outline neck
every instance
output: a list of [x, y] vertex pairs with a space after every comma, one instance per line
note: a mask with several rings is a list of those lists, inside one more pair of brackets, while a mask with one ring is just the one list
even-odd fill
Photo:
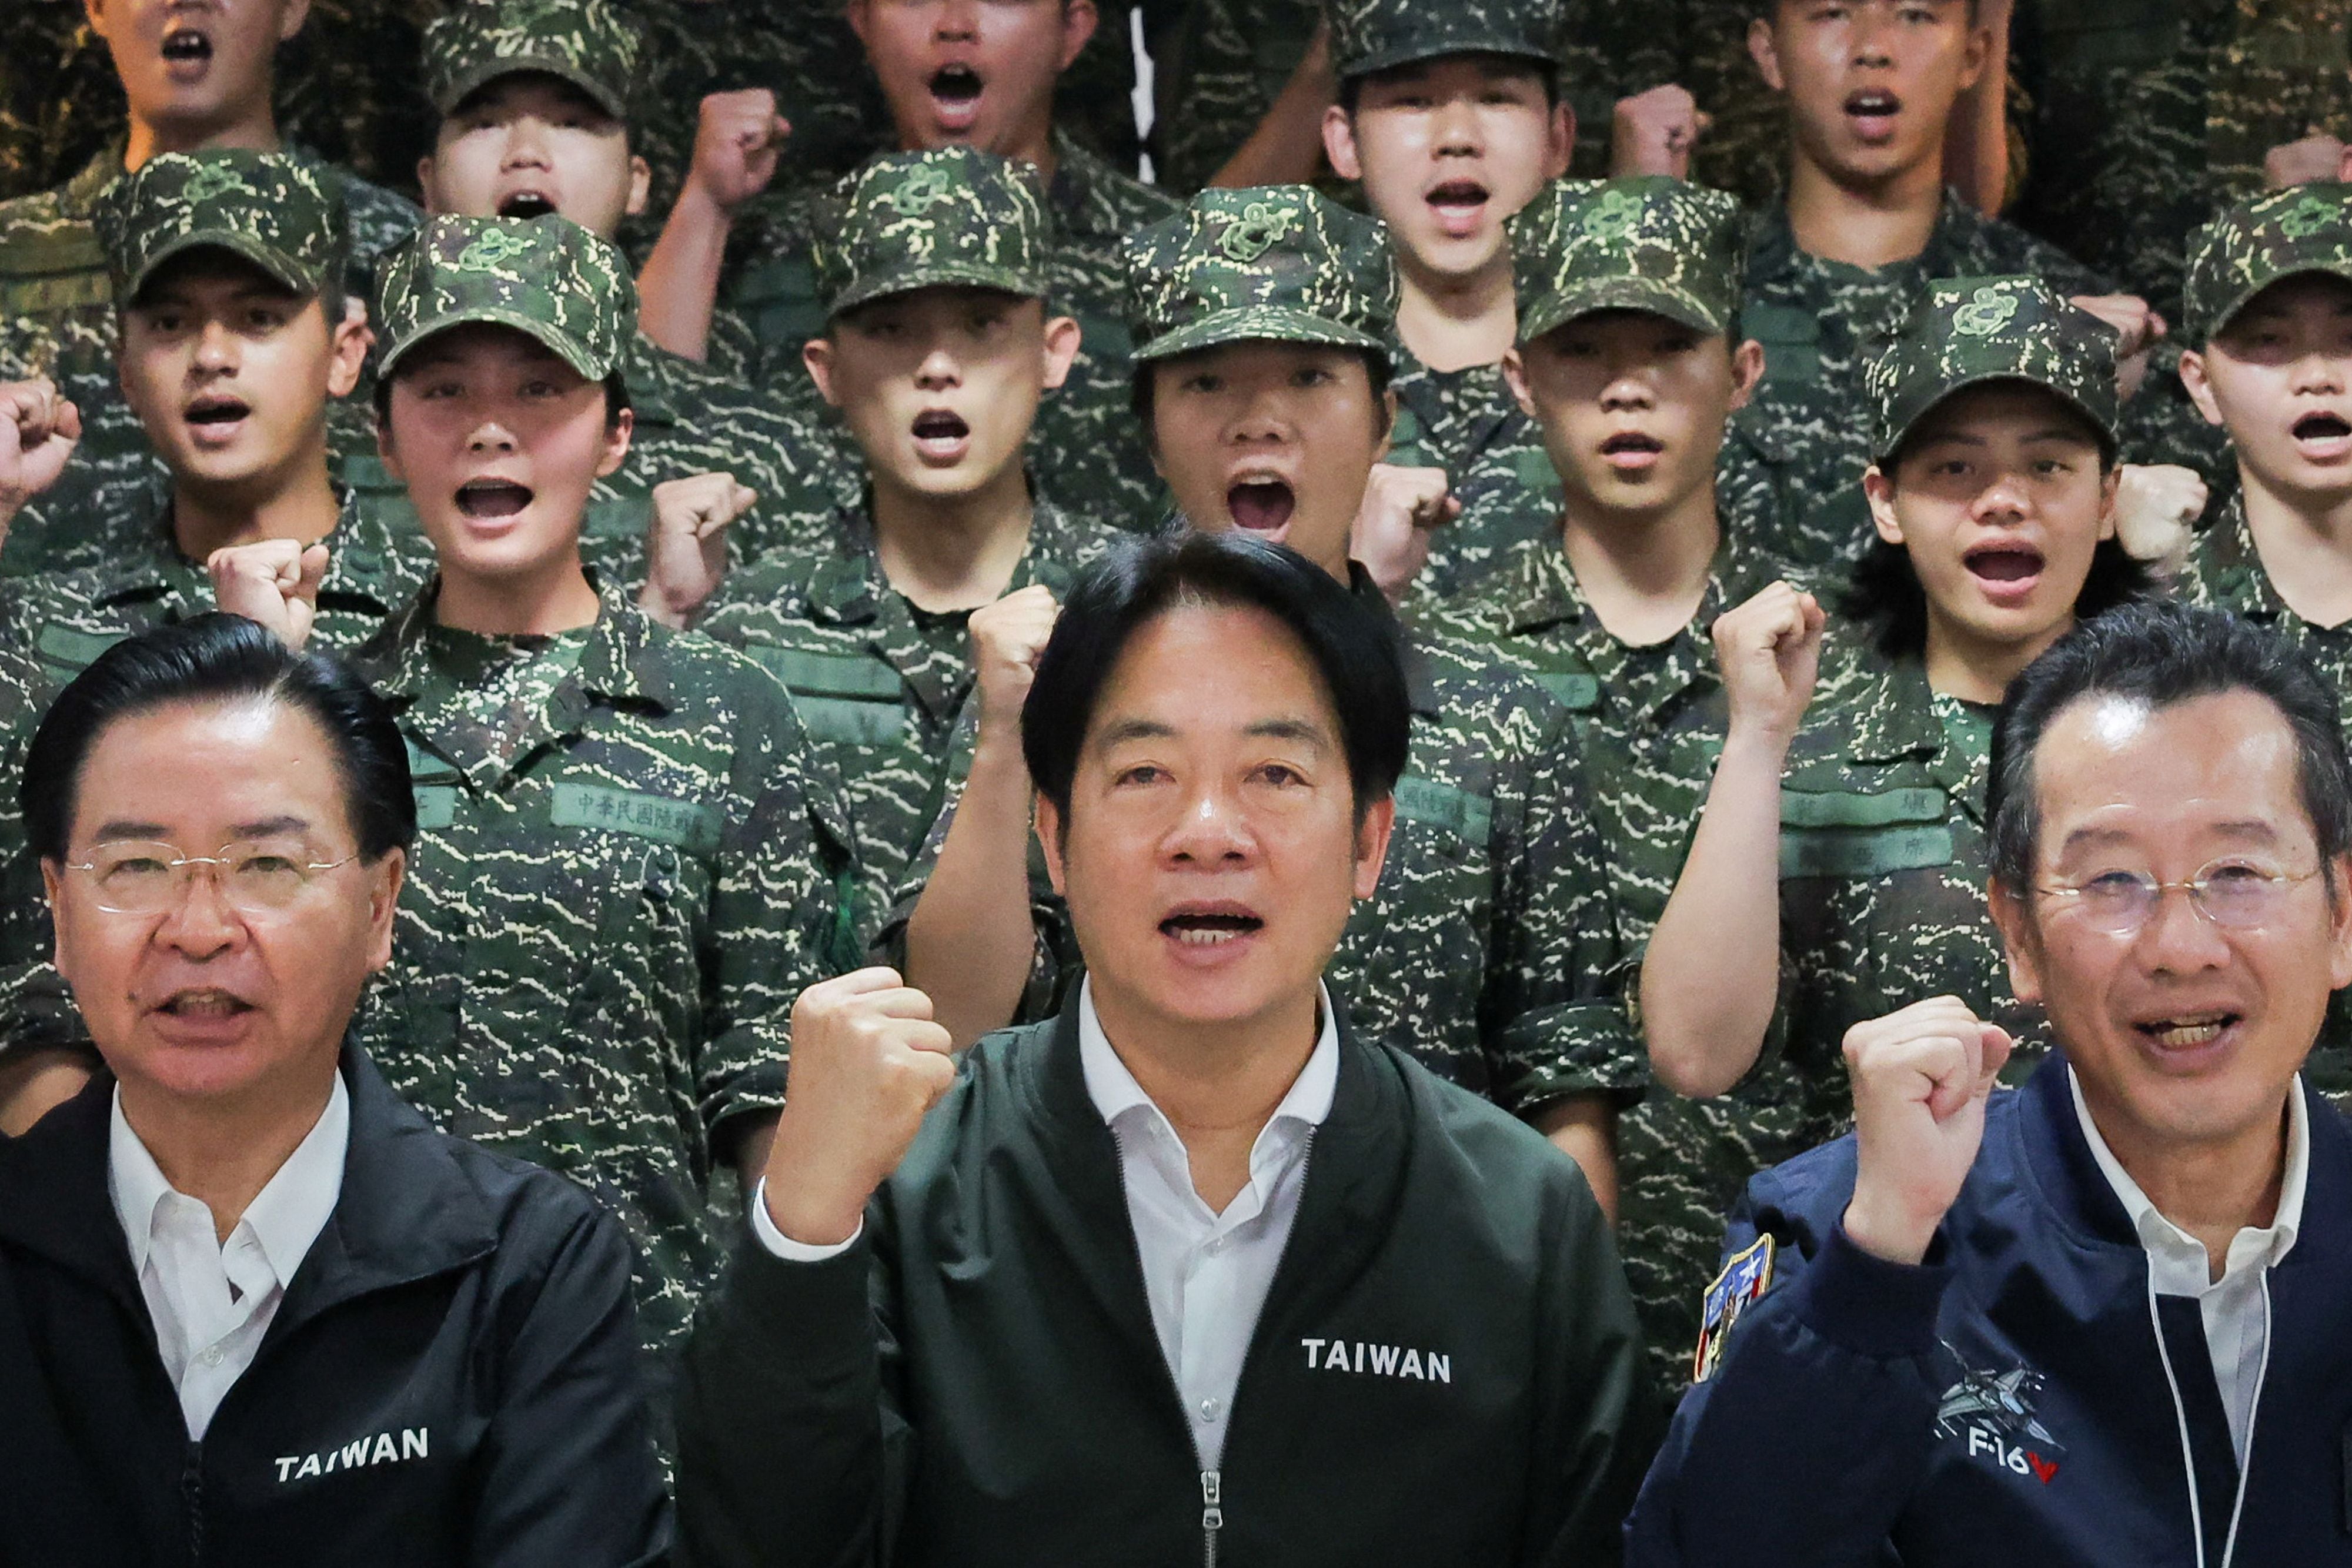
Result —
[[992, 602], [1006, 591], [1027, 544], [1034, 508], [1025, 476], [1018, 465], [1010, 467], [976, 491], [957, 497], [934, 497], [877, 483], [873, 489], [873, 510], [878, 556], [891, 586], [922, 610], [936, 612], [973, 609]]
[[1433, 371], [1444, 372], [1498, 363], [1512, 345], [1516, 331], [1516, 303], [1508, 256], [1475, 273], [1462, 277], [1437, 277], [1407, 265], [1403, 268], [1396, 325], [1399, 337], [1418, 360]]
[[298, 1083], [273, 1087], [231, 1105], [206, 1103], [199, 1106], [170, 1094], [148, 1092], [144, 1086], [127, 1082], [121, 1083], [122, 1115], [173, 1189], [205, 1204], [213, 1214], [217, 1239], [225, 1242], [254, 1199], [315, 1127], [332, 1092], [335, 1056], [328, 1054], [326, 1073], [307, 1075]]
[[291, 539], [308, 545], [328, 537], [338, 524], [341, 506], [330, 478], [323, 438], [287, 469], [233, 486], [214, 486], [174, 479], [171, 513], [173, 536], [182, 555], [201, 564], [215, 549], [268, 539]]
[[1187, 1148], [1196, 1190], [1219, 1213], [1248, 1180], [1248, 1155], [1260, 1134], [1311, 1056], [1319, 1033], [1319, 989], [1311, 989], [1282, 1000], [1255, 1018], [1210, 1025], [1184, 1024], [1126, 1003], [1098, 984], [1090, 991], [1106, 1037], [1143, 1091], [1168, 1119]]
[[2220, 1278], [2231, 1243], [2242, 1228], [2266, 1227], [2274, 1221], [2284, 1182], [2289, 1112], [2283, 1098], [2275, 1113], [2225, 1138], [2183, 1147], [2146, 1139], [2121, 1116], [2103, 1116], [2085, 1082], [2085, 1103], [2114, 1156], [2162, 1216], [2205, 1245], [2212, 1278]]
[[450, 572], [445, 565], [435, 605], [435, 622], [446, 628], [488, 636], [548, 636], [593, 624], [600, 612], [600, 599], [584, 574], [576, 549], [553, 566], [525, 577], [477, 578]]
[[1934, 692], [1979, 705], [1999, 705], [2012, 679], [2074, 624], [2071, 615], [2042, 633], [2021, 641], [1994, 641], [1982, 638], [1941, 618], [1931, 604], [1925, 660], [1928, 684]]
[[[1054, 142], [1052, 113], [1049, 102], [1038, 114], [1023, 123], [1005, 137], [1001, 145], [982, 149], [1005, 158], [1025, 162], [1035, 166], [1049, 183], [1057, 171], [1059, 158]], [[899, 139], [901, 152], [923, 152], [929, 144], [902, 132]]]
[[278, 151], [281, 145], [270, 107], [266, 98], [254, 110], [226, 121], [157, 121], [132, 115], [124, 153], [125, 171], [135, 171], [159, 153], [228, 149], [269, 152]]
[[1705, 596], [1721, 537], [1711, 479], [1661, 511], [1632, 514], [1599, 507], [1589, 498], [1570, 495], [1563, 518], [1563, 542], [1568, 562], [1583, 594], [1606, 630], [1622, 642], [1639, 646], [1667, 641], [1689, 624]]
[[2247, 526], [2266, 576], [2294, 613], [2317, 626], [2335, 627], [2352, 620], [2352, 487], [2314, 497], [2284, 490], [2240, 465]]
[[1792, 163], [1786, 206], [1799, 248], [1816, 257], [1872, 269], [1913, 259], [1926, 250], [1943, 206], [1941, 151], [1913, 166], [1868, 182], [1842, 179], [1798, 150]]

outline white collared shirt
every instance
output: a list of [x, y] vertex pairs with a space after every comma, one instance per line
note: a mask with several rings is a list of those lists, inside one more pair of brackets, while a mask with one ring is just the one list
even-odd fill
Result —
[[340, 1197], [350, 1133], [349, 1094], [339, 1073], [320, 1120], [248, 1206], [225, 1243], [217, 1240], [215, 1218], [208, 1206], [173, 1188], [122, 1113], [119, 1085], [113, 1099], [109, 1151], [110, 1192], [152, 1320], [163, 1364], [178, 1393], [188, 1435], [200, 1440], [227, 1391], [249, 1366], [299, 1264], [323, 1228]]
[[2284, 1168], [2273, 1222], [2265, 1228], [2242, 1227], [2230, 1243], [2221, 1280], [2213, 1280], [2206, 1246], [2162, 1215], [2113, 1154], [2090, 1115], [2077, 1078], [2070, 1066], [2067, 1075], [2076, 1113], [2093, 1156], [2128, 1215], [2147, 1253], [2156, 1292], [2199, 1301], [2207, 1346], [2239, 1463], [2242, 1468], [2269, 1343], [2263, 1274], [2290, 1253], [2297, 1239], [2308, 1174], [2310, 1149], [2307, 1114], [2299, 1074], [2290, 1091]]
[[[1079, 1056], [1088, 1096], [1118, 1142], [1127, 1205], [1156, 1333], [1191, 1426], [1199, 1458], [1207, 1469], [1218, 1467], [1232, 1402], [1250, 1341], [1297, 1216], [1313, 1132], [1329, 1114], [1339, 1077], [1339, 1040], [1333, 1005], [1326, 990], [1319, 998], [1320, 1032], [1308, 1060], [1252, 1145], [1249, 1180], [1221, 1214], [1211, 1209], [1193, 1186], [1187, 1151], [1164, 1113], [1150, 1099], [1107, 1039], [1092, 1000], [1090, 980], [1082, 983], [1079, 1004]], [[783, 1236], [768, 1215], [762, 1180], [751, 1206], [754, 1232], [767, 1250], [788, 1260], [821, 1261], [846, 1250], [857, 1236], [835, 1246], [806, 1246]]]

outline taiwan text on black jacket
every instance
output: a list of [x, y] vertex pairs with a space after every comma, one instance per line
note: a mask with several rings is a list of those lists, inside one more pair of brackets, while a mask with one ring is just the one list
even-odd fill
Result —
[[1575, 1166], [1531, 1130], [1388, 1049], [1343, 1039], [1335, 1103], [1311, 1145], [1299, 1211], [1242, 1368], [1219, 1471], [1203, 1473], [1150, 1317], [1113, 1141], [1083, 1083], [1075, 1000], [1055, 1020], [984, 1039], [868, 1210], [864, 1237], [825, 1263], [782, 1262], [749, 1242], [690, 1343], [679, 1403], [681, 1555], [700, 1568], [872, 1564], [968, 1568], [1212, 1563], [1225, 1568], [1574, 1565], [1616, 1562], [1618, 1531], [1652, 1441], [1638, 1333], [1606, 1225]]
[[103, 1073], [80, 1095], [0, 1149], [0, 1563], [62, 1566], [297, 1564], [585, 1568], [658, 1561], [669, 1525], [646, 1416], [631, 1301], [629, 1249], [618, 1225], [562, 1178], [442, 1135], [394, 1095], [362, 1053], [346, 1046], [341, 1067], [352, 1105], [350, 1146], [338, 1205], [298, 1270], [249, 1368], [228, 1392], [200, 1444], [189, 1440], [108, 1190], [111, 1079]]
[[1851, 1136], [1754, 1177], [1730, 1229], [1733, 1251], [1768, 1232], [1779, 1242], [1774, 1283], [1735, 1322], [1717, 1372], [1685, 1396], [1629, 1528], [1628, 1561], [1641, 1568], [1716, 1564], [1955, 1568], [2011, 1563], [2091, 1568], [2352, 1563], [2346, 1510], [2352, 1490], [2352, 1127], [2307, 1088], [2311, 1160], [2298, 1241], [2266, 1279], [2273, 1332], [2238, 1510], [2240, 1475], [2195, 1301], [2150, 1294], [2145, 1251], [2083, 1136], [2061, 1055], [2052, 1054], [2023, 1087], [1990, 1102], [1980, 1153], [1924, 1266], [1905, 1268], [1863, 1253], [1840, 1228], [1857, 1171]]

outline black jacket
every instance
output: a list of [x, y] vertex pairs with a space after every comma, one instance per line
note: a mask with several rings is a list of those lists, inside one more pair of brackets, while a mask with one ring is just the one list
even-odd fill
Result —
[[644, 1405], [624, 1233], [584, 1193], [551, 1175], [441, 1134], [394, 1095], [362, 1054], [347, 1046], [341, 1069], [350, 1094], [351, 1144], [339, 1203], [295, 1275], [249, 1369], [228, 1392], [201, 1444], [189, 1440], [108, 1190], [111, 1078], [105, 1074], [18, 1139], [0, 1141], [0, 1563], [60, 1565], [558, 1565], [573, 1568], [657, 1561], [669, 1527]]
[[1638, 1331], [1606, 1226], [1574, 1165], [1531, 1130], [1389, 1049], [1343, 1039], [1335, 1102], [1312, 1143], [1298, 1214], [1241, 1372], [1220, 1470], [1204, 1475], [1153, 1326], [1123, 1192], [1117, 1147], [1083, 1083], [1075, 1004], [1056, 1020], [983, 1040], [868, 1210], [865, 1237], [832, 1261], [789, 1264], [749, 1244], [689, 1344], [679, 1406], [681, 1552], [694, 1564], [1022, 1565], [1502, 1565], [1609, 1563], [1651, 1444]]

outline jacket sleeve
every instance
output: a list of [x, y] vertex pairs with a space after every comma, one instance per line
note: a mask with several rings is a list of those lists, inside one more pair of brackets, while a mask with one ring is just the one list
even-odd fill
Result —
[[877, 1234], [881, 1205], [874, 1204], [860, 1239], [840, 1255], [821, 1262], [794, 1262], [773, 1257], [754, 1239], [742, 1247], [720, 1291], [705, 1307], [686, 1353], [677, 1406], [680, 1568], [866, 1568], [888, 1562], [900, 1511], [900, 1458], [908, 1430], [887, 1389], [897, 1360], [895, 1338], [880, 1302], [887, 1299], [887, 1243]]
[[484, 1446], [467, 1560], [477, 1568], [539, 1568], [559, 1563], [572, 1568], [638, 1568], [665, 1562], [672, 1527], [653, 1440], [632, 1294], [630, 1246], [618, 1222], [567, 1186], [565, 1213], [572, 1222], [546, 1263], [527, 1312], [502, 1348], [497, 1374], [500, 1395]]
[[1864, 1568], [1894, 1561], [1889, 1538], [1927, 1471], [1941, 1385], [1933, 1375], [1940, 1306], [1951, 1277], [1940, 1234], [1925, 1265], [1903, 1266], [1877, 1260], [1848, 1240], [1838, 1219], [1843, 1201], [1809, 1203], [1810, 1215], [1779, 1207], [1766, 1196], [1778, 1173], [1767, 1172], [1752, 1182], [1733, 1218], [1725, 1252], [1727, 1260], [1769, 1231], [1777, 1242], [1773, 1278], [1764, 1296], [1736, 1319], [1715, 1374], [1685, 1396], [1626, 1528], [1628, 1568], [1680, 1568], [1738, 1563], [1745, 1568]]
[[1543, 1262], [1542, 1343], [1535, 1350], [1544, 1403], [1538, 1417], [1519, 1562], [1527, 1568], [1605, 1568], [1620, 1561], [1624, 1520], [1658, 1438], [1658, 1403], [1628, 1285], [1609, 1228], [1579, 1172], [1559, 1173], [1567, 1193], [1548, 1232]]

